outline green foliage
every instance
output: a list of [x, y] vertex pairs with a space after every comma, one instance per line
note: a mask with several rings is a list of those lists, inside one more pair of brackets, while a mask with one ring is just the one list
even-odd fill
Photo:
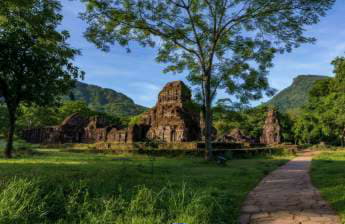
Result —
[[83, 76], [83, 72], [79, 71], [78, 67], [74, 66], [72, 62], [75, 56], [79, 54], [78, 50], [71, 48], [67, 41], [70, 34], [66, 31], [58, 31], [57, 29], [61, 22], [62, 17], [59, 13], [61, 6], [58, 0], [29, 0], [25, 1], [17, 0], [1, 0], [0, 6], [0, 93], [3, 97], [8, 110], [8, 118], [9, 122], [8, 133], [8, 144], [6, 152], [7, 157], [11, 157], [12, 146], [18, 110], [20, 104], [35, 105], [41, 106], [54, 105], [57, 101], [60, 95], [65, 94], [72, 87], [74, 80]]
[[291, 86], [283, 90], [276, 95], [269, 101], [267, 103], [268, 105], [272, 105], [277, 108], [281, 112], [288, 112], [289, 110], [293, 110], [298, 109], [307, 104], [308, 100], [309, 93], [312, 89], [315, 83], [320, 80], [327, 80], [330, 78], [326, 76], [308, 75], [298, 75], [294, 80]]
[[6, 134], [8, 127], [8, 111], [6, 107], [1, 101], [0, 99], [0, 137], [1, 135], [6, 136], [5, 132]]
[[108, 51], [111, 45], [117, 43], [128, 48], [130, 42], [134, 41], [144, 46], [155, 47], [156, 42], [159, 42], [156, 61], [167, 65], [163, 72], [181, 73], [185, 71], [189, 72], [187, 78], [193, 85], [197, 85], [202, 104], [205, 117], [206, 141], [206, 148], [210, 157], [212, 133], [212, 115], [211, 108], [218, 89], [224, 89], [229, 95], [237, 97], [241, 103], [262, 98], [263, 94], [272, 95], [273, 89], [269, 87], [267, 76], [269, 68], [273, 66], [272, 61], [276, 53], [289, 52], [302, 44], [313, 42], [313, 38], [306, 37], [304, 33], [306, 26], [318, 23], [320, 19], [331, 7], [336, 0], [306, 0], [302, 1], [288, 0], [283, 1], [249, 0], [230, 1], [226, 0], [198, 1], [174, 0], [154, 0], [150, 1], [132, 0], [83, 0], [86, 4], [86, 12], [82, 14], [82, 18], [89, 24], [85, 35], [87, 39], [103, 50]]
[[[113, 116], [122, 117], [134, 116], [139, 114], [145, 111], [146, 109], [145, 107], [135, 104], [132, 99], [123, 94], [110, 89], [102, 88], [94, 85], [90, 85], [80, 82], [76, 82], [75, 88], [72, 89], [71, 93], [73, 100], [81, 101], [85, 102], [90, 109], [94, 111], [102, 112]], [[69, 97], [65, 97], [66, 100]]]
[[195, 192], [191, 189], [183, 185], [179, 191], [168, 186], [164, 188], [158, 193], [156, 193], [144, 186], [138, 187], [134, 192], [131, 198], [127, 199], [123, 198], [122, 195], [110, 198], [94, 198], [83, 183], [75, 183], [65, 186], [54, 187], [50, 184], [38, 179], [31, 180], [15, 178], [2, 187], [0, 195], [0, 223], [46, 223], [50, 222], [59, 223], [107, 223], [126, 224], [130, 223], [137, 224], [151, 224], [172, 223], [178, 220], [189, 223], [200, 224], [210, 223], [210, 216], [215, 208], [215, 204], [210, 195]]
[[34, 106], [28, 107], [30, 106], [21, 105], [19, 111], [19, 115], [17, 119], [17, 131], [20, 131], [19, 132], [23, 129], [29, 128], [33, 128], [47, 126], [52, 126], [58, 124], [60, 120], [59, 112], [57, 108], [58, 107], [44, 107]]
[[19, 132], [23, 129], [57, 125], [61, 124], [64, 119], [69, 116], [75, 113], [78, 113], [86, 119], [95, 116], [100, 116], [105, 118], [109, 123], [121, 126], [126, 126], [128, 122], [127, 120], [115, 116], [111, 116], [105, 113], [94, 111], [89, 108], [85, 102], [81, 101], [64, 101], [60, 106], [52, 107], [44, 107], [32, 106], [30, 107], [23, 105], [20, 108], [20, 112], [18, 117], [17, 126], [17, 132]]
[[77, 68], [71, 62], [75, 56], [79, 54], [78, 50], [71, 48], [67, 42], [69, 35], [67, 31], [56, 31], [63, 17], [58, 13], [61, 7], [58, 1], [52, 0], [39, 0], [17, 1], [3, 0], [0, 4], [0, 15], [6, 19], [0, 25], [0, 46], [2, 50], [0, 54], [0, 85], [4, 99], [8, 107], [14, 107], [18, 106], [20, 102], [31, 104], [44, 105], [51, 105], [55, 103], [54, 99], [63, 93], [66, 93], [72, 85], [74, 79], [78, 78], [82, 75]]
[[226, 166], [221, 167], [213, 163], [206, 162], [199, 158], [182, 156], [177, 158], [153, 157], [142, 155], [124, 155], [80, 153], [74, 153], [52, 149], [37, 149], [37, 154], [20, 157], [15, 160], [0, 159], [0, 223], [111, 223], [121, 224], [136, 223], [181, 223], [202, 224], [235, 224], [239, 215], [242, 202], [247, 195], [266, 174], [286, 162], [291, 156], [263, 157], [258, 157], [228, 161]]
[[296, 120], [294, 127], [295, 136], [303, 143], [316, 143], [323, 141], [333, 144], [340, 144], [344, 145], [345, 137], [345, 78], [345, 57], [340, 57], [335, 59], [332, 63], [334, 66], [335, 77], [324, 80], [318, 80], [310, 91], [308, 104], [302, 109], [300, 116]]
[[201, 105], [199, 104], [194, 100], [189, 100], [191, 101], [186, 102], [184, 106], [190, 111], [196, 114], [200, 114], [201, 110]]
[[318, 156], [313, 159], [311, 171], [311, 178], [314, 186], [320, 191], [323, 198], [326, 199], [341, 218], [343, 224], [345, 221], [345, 174], [344, 170], [345, 162], [345, 152], [343, 148], [339, 151], [332, 151], [324, 152]]
[[[245, 108], [232, 109], [235, 107], [227, 105], [224, 101], [220, 101], [215, 107], [213, 112], [215, 121], [215, 125], [220, 135], [227, 134], [233, 129], [238, 128], [242, 131], [243, 134], [257, 141], [259, 141], [262, 134], [263, 128], [267, 116], [267, 112], [271, 106], [263, 105], [257, 107], [251, 108], [243, 107]], [[288, 114], [283, 113], [277, 112], [280, 125], [282, 129], [281, 133], [284, 141], [287, 142], [294, 142], [294, 137], [292, 131], [293, 122], [291, 118]]]
[[[334, 0], [319, 1], [311, 0], [301, 2], [291, 0], [280, 2], [256, 0], [249, 1], [227, 1], [223, 0], [205, 1], [188, 1], [182, 0], [174, 1], [100, 0], [83, 0], [87, 6], [87, 11], [82, 15], [89, 25], [86, 34], [87, 39], [103, 50], [109, 50], [112, 44], [116, 43], [127, 47], [131, 41], [136, 41], [145, 46], [155, 46], [155, 37], [159, 37], [160, 43], [156, 61], [167, 64], [164, 72], [182, 72], [186, 70], [190, 71], [188, 78], [195, 84], [199, 85], [205, 98], [206, 90], [212, 86], [213, 90], [209, 89], [212, 99], [215, 94], [217, 88], [224, 88], [230, 94], [235, 94], [242, 100], [260, 98], [262, 89], [271, 92], [268, 86], [267, 77], [267, 69], [272, 66], [271, 62], [275, 53], [291, 49], [300, 45], [314, 40], [303, 35], [304, 27], [318, 22], [320, 17], [333, 5]], [[202, 78], [210, 78], [210, 83], [206, 84], [207, 80]], [[275, 41], [270, 38], [264, 38], [273, 36]], [[238, 84], [240, 79], [244, 83]]]
[[140, 123], [142, 118], [142, 115], [139, 115], [131, 117], [129, 121], [129, 125], [136, 125]]
[[89, 109], [86, 103], [82, 101], [67, 101], [63, 103], [61, 107], [59, 107], [59, 115], [60, 119], [58, 120], [62, 120], [71, 115], [71, 114], [78, 113], [82, 116], [86, 118], [91, 117], [93, 112]]
[[260, 106], [260, 107], [248, 109], [249, 110], [245, 111], [245, 116], [244, 121], [241, 125], [245, 131], [244, 133], [245, 133], [249, 136], [255, 138], [253, 139], [259, 140], [262, 134], [263, 127], [266, 119], [267, 115], [268, 108], [264, 106]]

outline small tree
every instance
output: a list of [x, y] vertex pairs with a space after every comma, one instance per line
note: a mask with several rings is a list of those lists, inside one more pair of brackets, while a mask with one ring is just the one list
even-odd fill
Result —
[[73, 85], [73, 80], [84, 75], [71, 62], [75, 55], [79, 54], [79, 51], [72, 48], [66, 42], [69, 36], [67, 31], [59, 32], [56, 30], [63, 17], [58, 13], [61, 7], [58, 1], [54, 0], [2, 0], [0, 3], [0, 88], [7, 107], [9, 119], [9, 124], [6, 149], [4, 154], [7, 158], [12, 157], [13, 139], [18, 110], [20, 104], [25, 103], [29, 105], [34, 104], [41, 106], [46, 106], [54, 104], [60, 95], [67, 92], [69, 88]]
[[303, 36], [305, 25], [315, 24], [333, 4], [335, 0], [192, 0], [81, 0], [87, 3], [87, 12], [81, 16], [90, 24], [85, 34], [87, 39], [103, 50], [109, 50], [110, 45], [116, 42], [123, 46], [128, 46], [130, 41], [135, 41], [152, 47], [159, 42], [157, 61], [168, 64], [164, 72], [178, 72], [189, 71], [188, 79], [200, 87], [206, 127], [206, 159], [212, 158], [211, 145], [212, 119], [211, 105], [219, 88], [224, 88], [228, 94], [237, 96], [241, 101], [261, 98], [263, 92], [272, 93], [267, 80], [268, 68], [272, 67], [272, 60], [275, 53], [287, 51], [304, 43], [313, 42], [314, 39]]

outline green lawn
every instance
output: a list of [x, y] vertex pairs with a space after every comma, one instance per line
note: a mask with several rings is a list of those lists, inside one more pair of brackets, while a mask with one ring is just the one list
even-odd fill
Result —
[[156, 224], [178, 222], [184, 222], [190, 224], [208, 224], [235, 223], [239, 213], [240, 206], [248, 192], [258, 183], [261, 178], [277, 167], [285, 163], [291, 156], [283, 156], [261, 157], [228, 161], [225, 167], [204, 161], [200, 158], [192, 157], [150, 157], [143, 155], [110, 155], [63, 152], [59, 150], [39, 149], [33, 154], [23, 154], [14, 159], [8, 160], [0, 158], [0, 223], [97, 223]]
[[345, 224], [345, 151], [329, 151], [322, 153], [313, 160], [312, 167], [312, 180], [314, 184], [320, 191], [323, 197], [330, 202], [334, 209], [338, 212], [342, 219]]

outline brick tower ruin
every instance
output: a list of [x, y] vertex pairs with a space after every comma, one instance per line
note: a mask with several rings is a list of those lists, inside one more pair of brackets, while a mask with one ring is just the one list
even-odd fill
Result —
[[167, 142], [179, 142], [196, 141], [200, 139], [200, 133], [199, 116], [198, 112], [192, 110], [191, 91], [182, 81], [175, 81], [167, 84], [159, 94], [156, 106], [144, 114], [141, 123], [150, 127], [146, 137], [151, 140], [157, 140]]
[[192, 109], [191, 92], [189, 88], [181, 81], [175, 81], [167, 84], [159, 94], [156, 106], [143, 114], [139, 123], [125, 128], [110, 124], [101, 117], [93, 117], [86, 119], [77, 114], [70, 115], [60, 126], [47, 127], [24, 130], [21, 136], [27, 141], [33, 143], [83, 143], [106, 142], [131, 143], [136, 142], [142, 142], [148, 140], [155, 140], [165, 142], [181, 142], [196, 141], [200, 139], [200, 135], [199, 114]]
[[280, 144], [281, 142], [281, 126], [280, 126], [276, 110], [270, 109], [267, 114], [267, 117], [263, 128], [263, 132], [261, 137], [260, 139], [260, 143], [263, 144], [269, 145], [272, 144]]

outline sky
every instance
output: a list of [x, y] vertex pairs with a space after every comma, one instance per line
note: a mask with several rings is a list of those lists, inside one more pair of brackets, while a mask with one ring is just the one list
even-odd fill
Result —
[[[163, 74], [164, 65], [158, 64], [155, 60], [156, 50], [151, 48], [143, 48], [135, 45], [131, 47], [131, 53], [127, 53], [123, 47], [116, 45], [112, 48], [110, 52], [103, 52], [97, 48], [83, 37], [87, 24], [79, 18], [79, 13], [84, 11], [84, 5], [78, 1], [62, 0], [63, 7], [62, 12], [64, 19], [62, 23], [61, 28], [69, 31], [71, 35], [69, 42], [72, 47], [80, 49], [83, 55], [76, 57], [75, 63], [86, 73], [84, 82], [115, 90], [123, 93], [133, 99], [137, 104], [149, 107], [154, 106], [159, 92], [167, 82], [177, 80], [185, 80], [185, 74]], [[275, 56], [274, 62], [274, 67], [270, 71], [268, 78], [271, 86], [279, 91], [291, 85], [295, 77], [301, 74], [312, 74], [333, 76], [333, 68], [330, 63], [336, 56], [345, 56], [345, 0], [337, 0], [332, 10], [328, 11], [327, 16], [322, 18], [320, 23], [312, 26], [306, 27], [306, 34], [317, 38], [317, 43], [304, 45], [290, 53]], [[254, 106], [269, 99], [265, 98], [259, 101], [251, 102]], [[228, 97], [222, 93], [217, 96], [223, 98]]]

